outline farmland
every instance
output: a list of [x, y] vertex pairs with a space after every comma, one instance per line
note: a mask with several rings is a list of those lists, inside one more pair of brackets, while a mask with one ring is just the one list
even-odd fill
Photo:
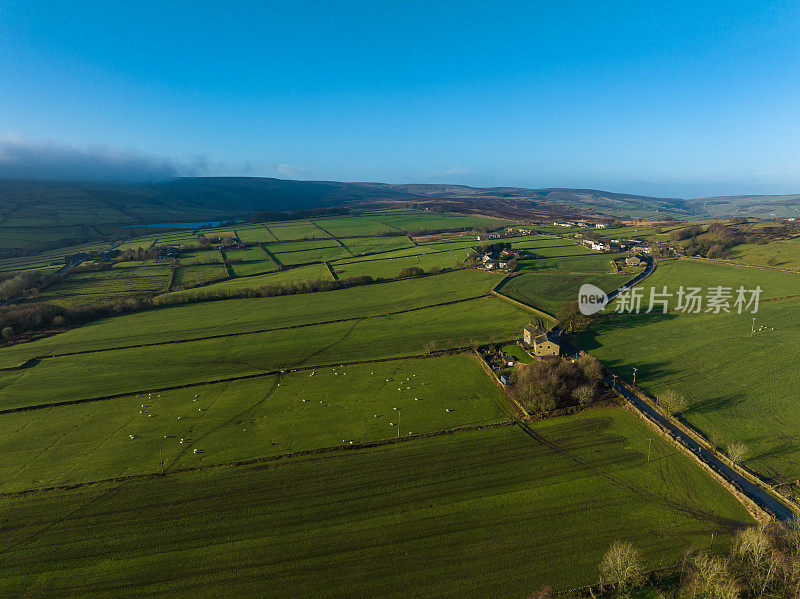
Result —
[[643, 548], [648, 566], [679, 560], [687, 544], [705, 546], [711, 532], [724, 533], [751, 520], [734, 499], [681, 455], [657, 439], [653, 448], [660, 459], [646, 467], [646, 429], [631, 415], [614, 410], [543, 422], [535, 430], [562, 452], [538, 443], [513, 427], [462, 432], [358, 451], [336, 452], [269, 463], [180, 473], [0, 499], [4, 518], [16, 524], [3, 535], [3, 594], [73, 592], [96, 595], [113, 586], [117, 595], [213, 594], [217, 590], [270, 595], [382, 596], [401, 585], [409, 596], [522, 596], [548, 583], [559, 589], [590, 583], [603, 550], [615, 539], [626, 538]]
[[[800, 275], [681, 260], [663, 263], [646, 283], [660, 290], [665, 285], [674, 292], [679, 285], [706, 287], [721, 285], [751, 289], [760, 284], [763, 290], [762, 301], [757, 314], [715, 313], [687, 314], [679, 312], [644, 314], [610, 314], [601, 318], [581, 339], [581, 345], [625, 376], [630, 376], [631, 368], [638, 367], [637, 384], [654, 396], [671, 387], [685, 394], [689, 401], [689, 408], [683, 415], [684, 419], [722, 447], [733, 442], [744, 442], [751, 449], [746, 464], [763, 474], [796, 478], [800, 473], [800, 445], [797, 441], [797, 431], [800, 424], [796, 417], [794, 390], [800, 382], [792, 362], [800, 350], [799, 299], [777, 299], [796, 296], [800, 287]], [[765, 328], [751, 335], [754, 316], [755, 326]]]
[[[381, 210], [359, 214], [180, 231], [149, 231], [118, 244], [121, 250], [143, 248], [108, 262], [90, 259], [19, 303], [36, 309], [44, 300], [76, 308], [136, 299], [85, 321], [73, 321], [41, 338], [0, 348], [0, 501], [4, 515], [0, 595], [17, 591], [75, 593], [72, 580], [84, 580], [80, 593], [154, 594], [216, 593], [222, 586], [244, 593], [260, 590], [278, 596], [336, 588], [332, 595], [386, 596], [396, 584], [416, 580], [411, 595], [520, 595], [547, 583], [564, 590], [595, 581], [596, 564], [611, 541], [625, 537], [638, 545], [650, 568], [677, 561], [689, 545], [702, 545], [713, 531], [724, 548], [732, 531], [751, 521], [743, 507], [711, 478], [660, 439], [654, 440], [652, 464], [643, 457], [651, 431], [630, 413], [610, 405], [536, 423], [529, 435], [513, 421], [514, 410], [496, 377], [480, 361], [474, 348], [492, 346], [527, 364], [533, 360], [514, 342], [539, 314], [492, 291], [553, 313], [587, 281], [609, 290], [630, 279], [637, 269], [620, 271], [613, 263], [624, 255], [598, 254], [570, 239], [533, 235], [505, 238], [513, 247], [527, 250], [514, 277], [479, 269], [466, 259], [484, 240], [451, 232], [415, 237], [402, 234], [504, 225], [491, 218], [409, 210]], [[687, 275], [682, 260], [656, 272], [667, 284]], [[774, 273], [772, 298], [785, 297], [792, 284]], [[109, 529], [135, 543], [99, 546]], [[585, 340], [599, 348], [604, 329], [592, 328]], [[708, 279], [720, 264], [692, 263]], [[23, 263], [44, 264], [59, 257], [50, 254]], [[366, 577], [364, 563], [383, 564]]]

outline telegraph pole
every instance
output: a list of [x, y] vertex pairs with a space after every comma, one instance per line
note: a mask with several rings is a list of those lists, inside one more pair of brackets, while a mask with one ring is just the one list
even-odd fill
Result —
[[756, 319], [756, 317], [753, 317], [752, 319], [751, 334], [751, 338], [754, 334], [754, 327]]
[[648, 454], [647, 461], [648, 465], [650, 463], [651, 449], [652, 442], [652, 438], [648, 438]]
[[616, 391], [616, 382], [617, 376], [616, 374], [612, 374], [613, 380], [613, 384], [612, 389]]
[[635, 387], [636, 383], [636, 374], [638, 369], [637, 367], [633, 367], [633, 384]]

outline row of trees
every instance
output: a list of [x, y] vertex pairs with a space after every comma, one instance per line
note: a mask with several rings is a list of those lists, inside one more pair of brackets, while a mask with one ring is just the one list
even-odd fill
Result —
[[[727, 554], [715, 555], [705, 552], [687, 552], [677, 580], [657, 589], [660, 597], [669, 599], [800, 599], [800, 530], [773, 523], [746, 528], [737, 533]], [[632, 592], [646, 584], [646, 574], [639, 551], [628, 542], [615, 542], [606, 553], [599, 565], [600, 581], [600, 593], [605, 596], [629, 597]], [[662, 586], [653, 582], [652, 587]]]

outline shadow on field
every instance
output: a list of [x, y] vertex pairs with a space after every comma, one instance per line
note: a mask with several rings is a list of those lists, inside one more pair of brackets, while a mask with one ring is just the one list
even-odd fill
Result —
[[728, 408], [736, 406], [744, 402], [746, 398], [745, 393], [736, 393], [707, 399], [694, 402], [683, 414], [687, 416], [694, 414], [706, 414], [719, 411]]
[[677, 314], [656, 312], [648, 314], [605, 314], [600, 316], [593, 321], [589, 329], [575, 336], [575, 342], [583, 349], [589, 351], [603, 346], [598, 340], [601, 335], [622, 329], [635, 333], [631, 340], [634, 344], [636, 340], [636, 328], [670, 321], [678, 317]]

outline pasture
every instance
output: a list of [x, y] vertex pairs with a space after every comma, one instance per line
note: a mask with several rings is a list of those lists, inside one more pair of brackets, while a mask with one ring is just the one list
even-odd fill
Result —
[[[795, 390], [800, 384], [800, 376], [793, 363], [800, 350], [800, 300], [762, 301], [758, 313], [688, 314], [678, 312], [643, 314], [610, 314], [599, 319], [579, 340], [579, 344], [630, 381], [633, 366], [638, 367], [637, 384], [654, 396], [670, 388], [678, 390], [689, 399], [689, 409], [682, 415], [686, 421], [722, 447], [737, 441], [744, 442], [751, 450], [744, 463], [763, 474], [797, 478], [800, 474], [800, 420], [797, 416]], [[781, 296], [798, 288], [799, 275], [680, 260], [660, 266], [646, 283], [660, 289], [662, 284], [707, 286], [721, 284], [731, 287], [763, 285], [765, 296]], [[767, 327], [751, 335], [754, 316], [756, 328]]]
[[227, 292], [235, 293], [244, 290], [257, 288], [270, 285], [285, 285], [315, 280], [333, 280], [330, 272], [324, 264], [313, 264], [252, 276], [242, 276], [192, 289], [165, 294], [159, 297], [163, 303], [189, 301], [193, 298], [201, 298], [209, 294], [223, 294]]
[[446, 268], [453, 269], [462, 267], [469, 251], [462, 249], [432, 252], [427, 248], [416, 248], [419, 254], [413, 255], [392, 257], [368, 258], [357, 260], [349, 260], [337, 261], [332, 265], [336, 273], [342, 277], [367, 275], [376, 279], [381, 278], [392, 278], [397, 277], [402, 269], [408, 267], [419, 267], [428, 272], [433, 268], [441, 269]]
[[500, 408], [507, 401], [473, 357], [465, 354], [446, 357], [389, 361], [301, 371], [230, 382], [196, 386], [157, 393], [147, 393], [82, 404], [0, 415], [4, 433], [0, 443], [0, 492], [55, 486], [161, 471], [161, 456], [167, 468], [192, 467], [350, 444], [402, 436], [496, 422], [506, 418]]
[[307, 221], [297, 221], [289, 223], [269, 223], [266, 227], [273, 236], [279, 241], [285, 241], [326, 238], [330, 238], [330, 236], [312, 223]]
[[352, 318], [370, 317], [466, 299], [488, 294], [501, 278], [497, 273], [463, 270], [439, 275], [317, 293], [261, 298], [233, 299], [172, 306], [105, 319], [32, 342], [0, 348], [0, 369], [17, 366], [34, 357], [75, 352], [111, 349], [142, 344], [177, 341], [219, 335], [229, 335]]
[[621, 286], [632, 278], [630, 274], [600, 274], [596, 272], [583, 274], [564, 274], [557, 272], [525, 272], [505, 281], [498, 287], [497, 291], [515, 300], [553, 314], [566, 302], [577, 301], [579, 288], [584, 284], [593, 284], [602, 289], [607, 293]]
[[151, 295], [165, 290], [169, 279], [170, 268], [166, 265], [150, 266], [140, 266], [134, 263], [127, 263], [104, 270], [71, 273], [60, 281], [52, 285], [38, 296], [41, 301], [68, 306], [97, 305], [112, 303], [143, 295]]
[[397, 229], [381, 223], [369, 216], [362, 217], [358, 216], [349, 216], [345, 217], [324, 219], [318, 219], [314, 221], [317, 225], [335, 237], [345, 237], [372, 236], [390, 233], [398, 233]]
[[[518, 338], [524, 325], [530, 321], [530, 314], [496, 298], [482, 298], [455, 304], [425, 308], [388, 317], [378, 316], [286, 329], [160, 345], [109, 350], [100, 352], [47, 358], [30, 368], [0, 372], [0, 409], [68, 401], [112, 395], [145, 392], [155, 389], [271, 372], [284, 369], [418, 355], [434, 350], [466, 348], [472, 344]], [[29, 389], [38, 389], [35, 395]]]
[[112, 587], [116, 596], [214, 595], [228, 593], [270, 596], [392, 596], [401, 588], [405, 597], [526, 596], [548, 583], [558, 590], [595, 583], [600, 556], [614, 540], [625, 539], [638, 546], [650, 568], [677, 562], [689, 546], [706, 547], [713, 531], [716, 547], [726, 547], [730, 531], [753, 521], [731, 495], [657, 436], [653, 443], [653, 462], [646, 464], [648, 429], [633, 416], [621, 410], [600, 410], [535, 424], [535, 431], [551, 445], [543, 445], [512, 426], [437, 436], [363, 450], [335, 452], [261, 464], [200, 470], [0, 499], [4, 522], [10, 523], [0, 540], [0, 593], [10, 596], [26, 593], [103, 595]]

